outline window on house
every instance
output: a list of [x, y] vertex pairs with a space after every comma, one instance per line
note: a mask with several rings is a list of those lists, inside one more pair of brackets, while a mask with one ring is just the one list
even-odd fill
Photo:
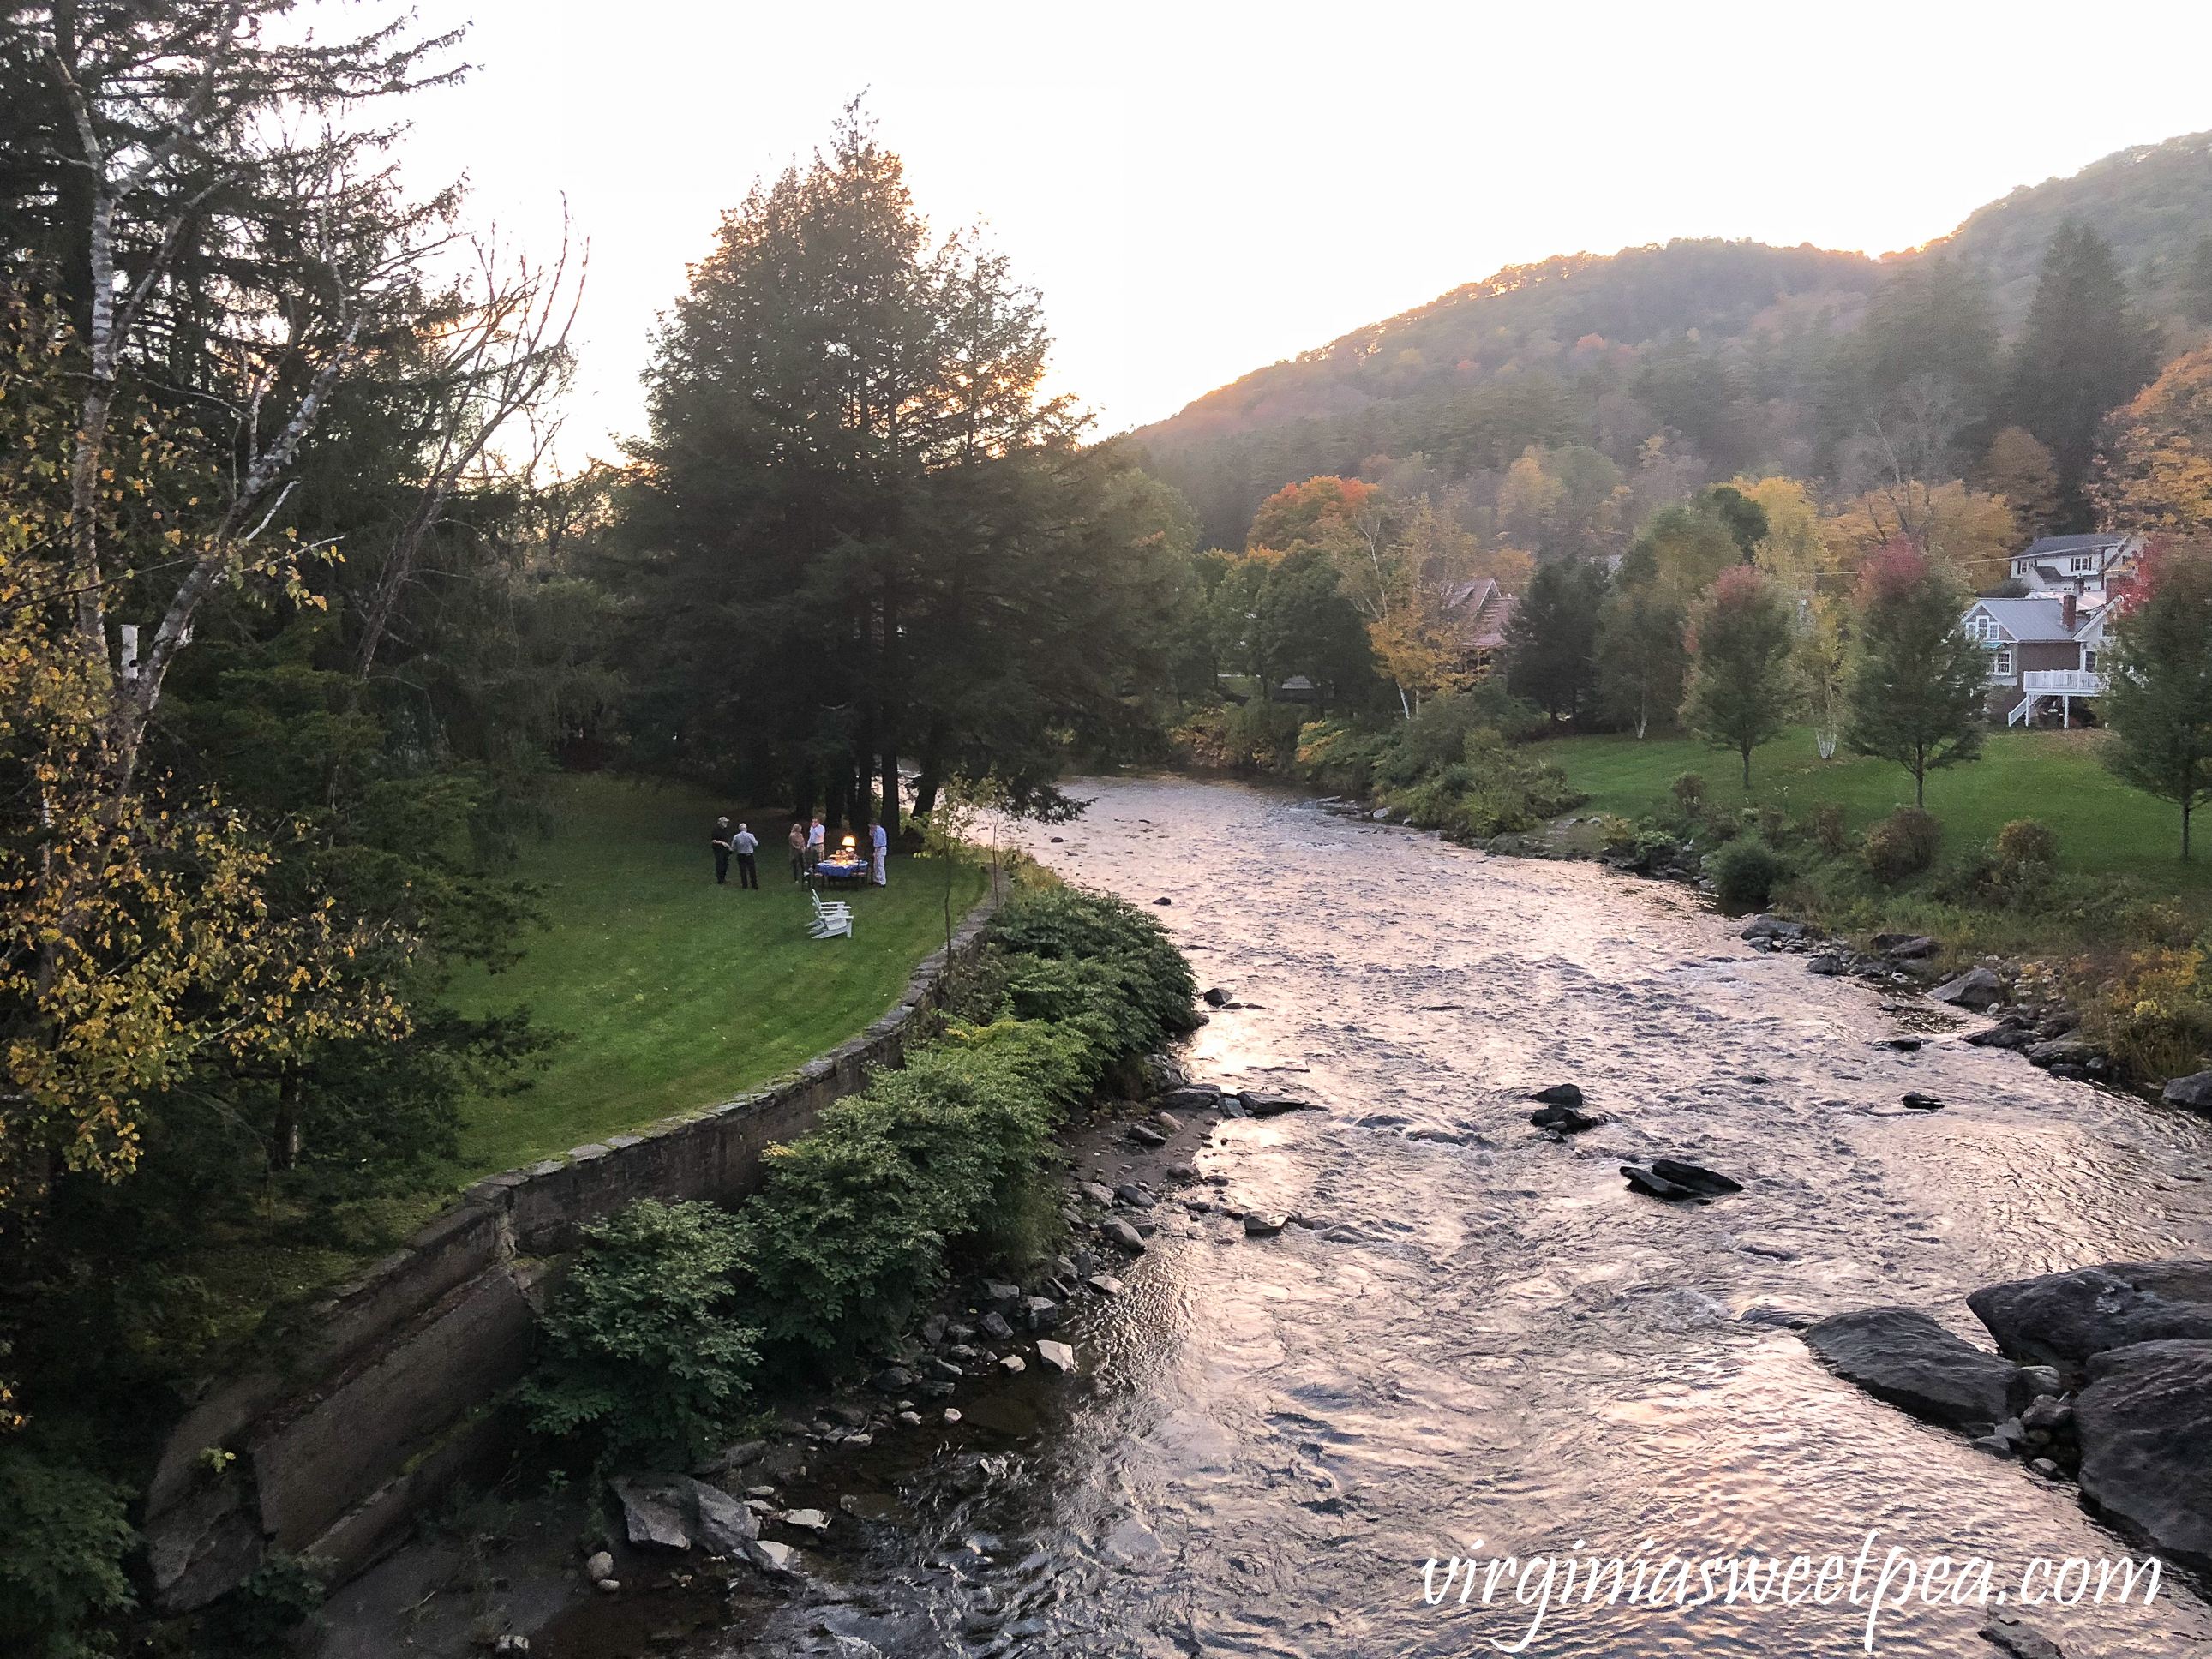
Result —
[[2001, 647], [1993, 654], [1992, 674], [1997, 677], [2009, 677], [2013, 672], [2013, 653], [2009, 647]]
[[2094, 556], [2074, 556], [2069, 562], [2069, 569], [2071, 573], [2092, 572], [2097, 568], [2097, 562]]
[[2096, 671], [2099, 653], [2095, 649], [2088, 649], [2084, 653], [2084, 666], [2087, 671], [2093, 672]]

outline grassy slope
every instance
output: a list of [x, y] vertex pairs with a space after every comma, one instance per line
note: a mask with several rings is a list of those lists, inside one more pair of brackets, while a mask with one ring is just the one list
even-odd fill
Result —
[[[456, 979], [453, 1002], [470, 1013], [526, 1004], [540, 1024], [570, 1035], [525, 1092], [471, 1103], [462, 1145], [465, 1174], [513, 1167], [724, 1098], [783, 1073], [858, 1032], [890, 1008], [915, 964], [944, 940], [943, 866], [894, 858], [887, 889], [854, 891], [854, 938], [817, 942], [805, 933], [809, 902], [789, 878], [781, 817], [752, 819], [763, 841], [761, 891], [714, 885], [708, 834], [717, 814], [734, 808], [699, 791], [633, 785], [601, 775], [562, 780], [556, 835], [526, 851], [517, 874], [543, 885], [550, 930], [528, 938], [522, 963], [499, 975], [471, 971]], [[982, 896], [982, 873], [962, 868], [951, 897], [956, 921]]]
[[[2096, 732], [2014, 732], [1991, 734], [1980, 761], [1929, 775], [1926, 805], [1945, 826], [1947, 845], [1956, 849], [1994, 838], [2005, 822], [2020, 817], [2038, 817], [2057, 832], [2065, 867], [2093, 875], [2130, 874], [2177, 888], [2212, 890], [2212, 860], [2179, 862], [2179, 809], [2118, 782], [2098, 762]], [[1632, 818], [1658, 811], [1675, 775], [1693, 770], [1706, 778], [1709, 800], [1719, 805], [1740, 800], [1738, 760], [1692, 739], [1598, 736], [1559, 739], [1541, 747], [1598, 809]], [[1855, 830], [1912, 799], [1911, 775], [1893, 763], [1859, 757], [1820, 763], [1809, 729], [1799, 728], [1753, 753], [1752, 799], [1760, 805], [1782, 799], [1793, 818], [1818, 803], [1841, 802]]]

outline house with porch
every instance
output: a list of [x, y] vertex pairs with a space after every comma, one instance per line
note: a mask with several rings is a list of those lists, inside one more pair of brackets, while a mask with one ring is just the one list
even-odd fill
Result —
[[2077, 703], [2101, 694], [2105, 682], [2098, 666], [2109, 605], [2089, 609], [2074, 592], [2052, 596], [1978, 599], [1960, 620], [1964, 632], [1988, 653], [1988, 707], [1990, 716], [2011, 726], [2051, 721], [2070, 727]]

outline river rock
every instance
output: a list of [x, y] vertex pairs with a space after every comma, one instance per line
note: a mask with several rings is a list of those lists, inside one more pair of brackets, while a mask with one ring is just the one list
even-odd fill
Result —
[[2162, 1552], [2203, 1565], [2212, 1561], [2212, 1340], [2178, 1340], [2145, 1342], [2100, 1353], [2088, 1362], [2091, 1382], [2074, 1402], [2074, 1425], [2081, 1455], [2079, 1479], [2082, 1492], [2103, 1510], [2124, 1521]]
[[1165, 1145], [1167, 1138], [1152, 1127], [1144, 1123], [1132, 1123], [1127, 1130], [1128, 1138], [1148, 1148], [1157, 1148]]
[[2153, 1340], [2212, 1339], [2212, 1260], [2179, 1259], [2142, 1263], [2112, 1263], [1984, 1287], [1969, 1295], [1968, 1304], [1991, 1333], [2001, 1350], [2016, 1360], [2078, 1374], [2095, 1354]]
[[1808, 931], [1804, 923], [1759, 915], [1750, 919], [1741, 930], [1738, 937], [1748, 940], [1793, 940], [1802, 939]]
[[1217, 1085], [1194, 1084], [1171, 1090], [1161, 1097], [1163, 1105], [1177, 1111], [1199, 1112], [1218, 1108], [1222, 1101], [1222, 1092]]
[[2212, 1111], [2212, 1071], [2205, 1071], [2166, 1081], [2160, 1096], [2164, 1103], [2203, 1111]]
[[799, 1552], [791, 1547], [774, 1540], [758, 1540], [748, 1545], [744, 1551], [744, 1557], [760, 1571], [776, 1576], [799, 1576], [800, 1572]]
[[1056, 1328], [1061, 1318], [1061, 1305], [1049, 1297], [1033, 1296], [1026, 1299], [1024, 1310], [1025, 1323], [1031, 1331], [1039, 1331]]
[[1892, 933], [1881, 933], [1875, 936], [1872, 942], [1876, 951], [1885, 957], [1898, 960], [1920, 960], [1934, 956], [1939, 948], [1937, 941], [1929, 936]]
[[1574, 1083], [1562, 1083], [1544, 1087], [1529, 1094], [1528, 1098], [1549, 1105], [1578, 1108], [1583, 1104], [1584, 1097], [1582, 1091]]
[[1133, 1255], [1143, 1252], [1146, 1247], [1143, 1238], [1128, 1221], [1118, 1216], [1109, 1216], [1099, 1224], [1100, 1236], [1120, 1249]]
[[2028, 1027], [2002, 1023], [1972, 1033], [1963, 1040], [1969, 1045], [2004, 1049], [2024, 1049], [2033, 1045], [2038, 1040], [2036, 1033]]
[[2086, 1070], [2100, 1057], [2099, 1051], [2091, 1044], [2070, 1036], [2063, 1036], [2036, 1042], [2023, 1050], [2031, 1064], [2050, 1070], [2063, 1066]]
[[1248, 1237], [1273, 1237], [1282, 1232], [1287, 1224], [1288, 1218], [1279, 1213], [1253, 1211], [1243, 1216], [1243, 1229]]
[[1583, 1112], [1571, 1105], [1554, 1105], [1542, 1108], [1530, 1115], [1529, 1122], [1534, 1127], [1566, 1134], [1579, 1133], [1598, 1126], [1601, 1120]]
[[1660, 1158], [1652, 1160], [1650, 1168], [1652, 1173], [1674, 1184], [1705, 1195], [1722, 1195], [1742, 1192], [1741, 1184], [1731, 1178], [1706, 1168], [1672, 1159]]
[[1279, 1094], [1247, 1092], [1242, 1097], [1244, 1108], [1252, 1116], [1263, 1118], [1290, 1112], [1318, 1109], [1313, 1103], [1302, 1098]]
[[896, 1395], [910, 1388], [915, 1379], [912, 1373], [904, 1367], [894, 1365], [878, 1372], [871, 1380], [871, 1385], [879, 1391], [888, 1395]]
[[[757, 1518], [747, 1505], [713, 1486], [696, 1481], [691, 1484], [696, 1509], [691, 1536], [693, 1545], [712, 1555], [732, 1556], [742, 1553], [746, 1544], [758, 1537]], [[848, 1443], [866, 1443], [868, 1436], [850, 1437]]]
[[1001, 1341], [1011, 1340], [1013, 1334], [1012, 1328], [1004, 1316], [994, 1312], [983, 1316], [979, 1322], [981, 1334], [994, 1340]]
[[1122, 1283], [1117, 1277], [1102, 1272], [1093, 1274], [1085, 1281], [1089, 1288], [1098, 1294], [1108, 1296], [1119, 1295], [1123, 1287]]
[[1802, 1338], [1837, 1374], [1875, 1396], [1921, 1417], [1957, 1428], [1982, 1433], [2011, 1416], [2021, 1369], [2010, 1361], [1973, 1346], [1918, 1310], [1887, 1306], [1833, 1315], [1805, 1329]]
[[613, 1576], [616, 1564], [611, 1553], [602, 1550], [591, 1554], [584, 1563], [583, 1572], [586, 1580], [594, 1583]]
[[1619, 1168], [1632, 1190], [1668, 1200], [1687, 1200], [1699, 1196], [1695, 1191], [1668, 1180], [1651, 1170], [1632, 1164], [1624, 1164]]
[[925, 1358], [919, 1363], [923, 1375], [932, 1379], [944, 1381], [958, 1381], [964, 1374], [960, 1365], [948, 1358], [932, 1355]]
[[1850, 967], [1848, 957], [1830, 951], [1812, 957], [1807, 963], [1808, 971], [1816, 975], [1826, 976], [1838, 976], [1847, 974]]
[[1023, 1292], [1018, 1285], [1003, 1281], [987, 1281], [982, 1287], [978, 1304], [990, 1311], [1009, 1316], [1019, 1307], [1023, 1299]]
[[1982, 1012], [2006, 1000], [2002, 981], [1991, 970], [1983, 967], [1977, 967], [1933, 989], [1928, 994], [1934, 1000]]
[[1112, 1189], [1100, 1183], [1093, 1182], [1085, 1182], [1079, 1184], [1079, 1192], [1088, 1200], [1102, 1206], [1109, 1206], [1115, 1201], [1115, 1194]]
[[1940, 1098], [1919, 1091], [1908, 1091], [1901, 1097], [1901, 1103], [1908, 1109], [1917, 1111], [1933, 1111], [1944, 1109], [1945, 1103]]
[[799, 1509], [786, 1511], [782, 1517], [783, 1524], [820, 1534], [826, 1533], [830, 1524], [830, 1516], [824, 1512], [812, 1509]]
[[1160, 1130], [1171, 1136], [1183, 1127], [1182, 1121], [1166, 1110], [1155, 1112], [1152, 1121]]
[[1037, 1343], [1037, 1352], [1041, 1362], [1062, 1375], [1073, 1374], [1078, 1367], [1074, 1351], [1069, 1344], [1045, 1339]]
[[1010, 1375], [1021, 1373], [1025, 1370], [1026, 1365], [1023, 1357], [1018, 1354], [1007, 1354], [997, 1361], [1001, 1370]]
[[1133, 1183], [1124, 1183], [1114, 1188], [1111, 1197], [1133, 1209], [1146, 1210], [1151, 1209], [1157, 1200], [1155, 1195], [1147, 1188]]
[[609, 1485], [623, 1509], [628, 1541], [635, 1546], [651, 1545], [679, 1550], [689, 1548], [694, 1508], [688, 1478], [671, 1474], [616, 1478]]
[[2054, 1641], [2009, 1616], [1998, 1613], [1990, 1623], [1980, 1628], [1978, 1635], [2015, 1659], [2065, 1659], [2063, 1650]]
[[1224, 1006], [1231, 1000], [1231, 994], [1218, 987], [1210, 988], [1202, 993], [1202, 1000], [1211, 1006], [1218, 1008]]

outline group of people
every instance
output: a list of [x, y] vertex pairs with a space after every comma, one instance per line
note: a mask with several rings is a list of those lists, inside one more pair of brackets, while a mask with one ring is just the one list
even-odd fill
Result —
[[[721, 817], [710, 837], [716, 884], [725, 884], [732, 859], [737, 863], [741, 888], [759, 889], [757, 858], [759, 841], [742, 821], [732, 830], [728, 817]], [[827, 829], [818, 814], [805, 823], [794, 819], [789, 827], [788, 840], [793, 881], [804, 884], [827, 856]], [[878, 886], [887, 886], [888, 833], [884, 824], [872, 819], [867, 823], [872, 882]]]

